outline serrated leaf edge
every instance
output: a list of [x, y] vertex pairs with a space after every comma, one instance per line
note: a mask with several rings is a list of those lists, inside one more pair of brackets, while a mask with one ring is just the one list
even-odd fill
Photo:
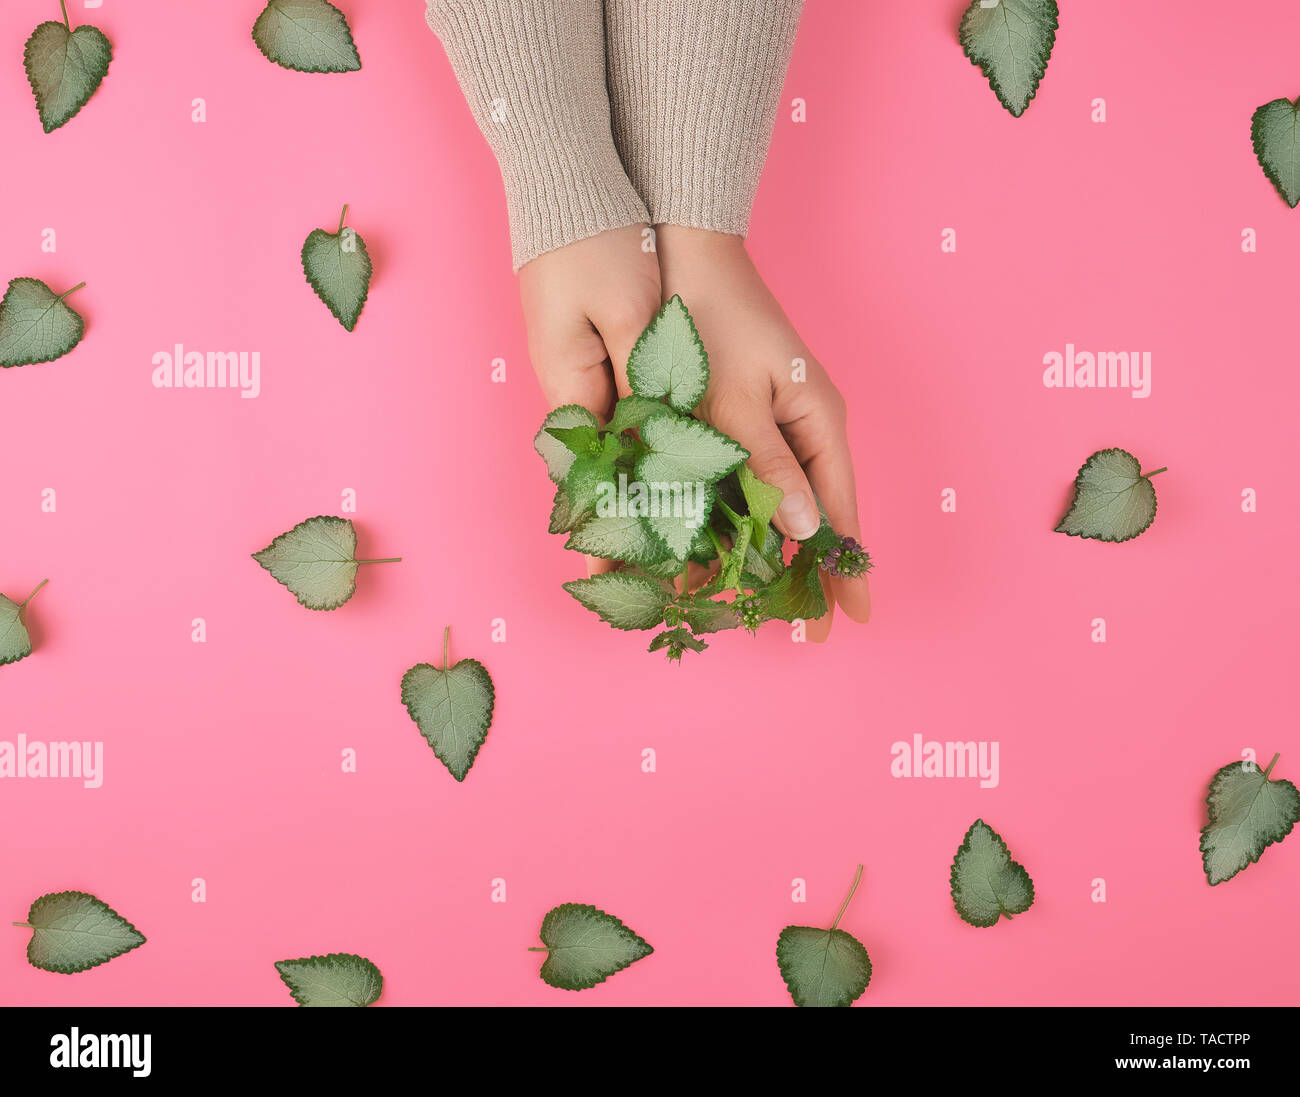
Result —
[[[467, 776], [484, 744], [491, 727], [495, 709], [495, 687], [490, 674], [485, 666], [478, 659], [464, 658], [452, 664], [450, 668], [438, 668], [427, 662], [415, 664], [404, 673], [401, 684], [401, 699], [411, 719], [437, 758], [458, 782], [463, 782]], [[412, 707], [412, 702], [408, 700], [408, 678], [416, 671], [424, 667], [444, 673], [466, 666], [480, 670], [486, 680], [488, 697], [487, 717], [482, 739], [475, 745], [466, 762], [464, 774], [458, 775], [453, 768], [451, 763], [439, 750], [420, 727]]]
[[[1215, 788], [1220, 779], [1226, 777], [1227, 771], [1240, 768], [1244, 763], [1240, 761], [1235, 761], [1224, 766], [1215, 772], [1208, 787], [1205, 799], [1208, 817], [1208, 823], [1201, 828], [1199, 849], [1202, 854], [1202, 867], [1210, 887], [1226, 883], [1251, 865], [1259, 862], [1263, 853], [1269, 846], [1280, 843], [1293, 829], [1296, 821], [1292, 820], [1278, 838], [1269, 840], [1260, 850], [1259, 855], [1248, 859], [1247, 863], [1219, 881], [1210, 880], [1209, 852], [1206, 846], [1206, 840], [1210, 829], [1217, 821], [1213, 799]], [[1300, 789], [1291, 781], [1284, 779], [1272, 780], [1266, 777], [1265, 782], [1286, 785], [1297, 791], [1297, 797], [1300, 798]]]
[[373, 266], [363, 237], [354, 228], [352, 232], [363, 259], [365, 272], [364, 291], [357, 308], [356, 317], [349, 323], [341, 312], [325, 295], [322, 284], [313, 279], [307, 263], [307, 250], [316, 234], [332, 240], [339, 240], [342, 233], [332, 233], [325, 229], [317, 228], [312, 230], [304, 241], [300, 254], [300, 261], [306, 281], [342, 327], [349, 332], [353, 331], [363, 312], [368, 299], [371, 279], [373, 274]]
[[62, 974], [73, 974], [88, 970], [109, 962], [147, 943], [147, 938], [127, 919], [108, 904], [92, 894], [76, 890], [46, 893], [38, 897], [29, 907], [28, 918], [32, 917], [31, 911], [41, 899], [58, 898], [66, 896], [74, 896], [87, 899], [122, 921], [129, 930], [141, 939], [111, 956], [82, 966], [63, 965], [47, 966], [35, 963], [31, 957], [31, 950], [38, 927], [32, 926], [32, 936], [29, 940], [27, 948], [27, 956], [29, 964], [37, 969]]
[[281, 968], [281, 964], [308, 964], [314, 968], [320, 968], [323, 962], [335, 961], [340, 959], [359, 960], [373, 968], [378, 980], [378, 991], [372, 1001], [364, 1004], [367, 1006], [372, 1005], [382, 996], [383, 986], [383, 974], [374, 962], [358, 954], [342, 953], [330, 953], [286, 960], [274, 961], [274, 967], [294, 1000], [299, 1006], [308, 1007], [308, 1003], [304, 998], [300, 998], [297, 991], [290, 983], [285, 973]]
[[800, 1001], [791, 978], [791, 974], [781, 956], [780, 946], [786, 932], [793, 929], [804, 929], [826, 933], [833, 938], [835, 934], [843, 934], [861, 949], [867, 965], [867, 975], [866, 982], [861, 990], [846, 1001], [837, 1003], [838, 1007], [848, 1007], [864, 994], [869, 985], [874, 970], [866, 946], [855, 936], [840, 928], [829, 929], [822, 927], [791, 925], [784, 927], [778, 936], [776, 956], [783, 981], [792, 1000], [797, 1007], [808, 1008], [806, 1001]]
[[[307, 523], [321, 518], [345, 522], [352, 527], [355, 539], [355, 527], [351, 519], [344, 519], [334, 515], [316, 515], [301, 521], [274, 538], [268, 546], [250, 556], [280, 585], [294, 594], [296, 601], [305, 608], [315, 611], [324, 612], [336, 610], [349, 601], [356, 592], [356, 572], [354, 576], [348, 594], [335, 604], [320, 606], [311, 605], [293, 591], [287, 583], [277, 577], [258, 557], [273, 548], [277, 543], [291, 535]], [[355, 564], [355, 547], [353, 560]]]
[[642, 955], [621, 963], [612, 971], [589, 981], [584, 981], [571, 985], [549, 980], [541, 973], [545, 968], [544, 960], [539, 971], [539, 976], [548, 985], [567, 991], [578, 991], [594, 987], [635, 963], [653, 954], [654, 949], [648, 942], [618, 918], [591, 904], [571, 903], [564, 903], [550, 909], [544, 916], [538, 936], [548, 948], [548, 959], [551, 947], [541, 935], [549, 918], [561, 911], [578, 910], [590, 912], [612, 921], [616, 927], [627, 931], [638, 945], [646, 949]]
[[1286, 194], [1278, 175], [1265, 161], [1263, 139], [1261, 128], [1264, 114], [1268, 109], [1283, 103], [1295, 113], [1300, 114], [1300, 97], [1293, 101], [1282, 97], [1259, 106], [1252, 115], [1251, 126], [1251, 137], [1252, 147], [1258, 162], [1266, 177], [1286, 204], [1293, 209], [1300, 205], [1300, 192], [1294, 202]]
[[593, 613], [602, 621], [617, 631], [635, 632], [657, 627], [657, 623], [642, 627], [634, 627], [618, 625], [609, 620], [601, 611], [587, 605], [579, 596], [574, 588], [585, 590], [594, 579], [603, 582], [615, 581], [603, 579], [604, 576], [616, 577], [617, 581], [645, 583], [657, 586], [665, 597], [664, 608], [671, 604], [672, 599], [660, 580], [647, 575], [629, 575], [618, 572], [606, 572], [580, 579], [572, 580], [561, 584], [562, 588], [574, 598], [587, 611]]
[[[977, 818], [968, 829], [962, 843], [954, 857], [950, 872], [950, 892], [955, 910], [963, 922], [977, 928], [993, 928], [1006, 916], [1010, 916], [1014, 913], [1025, 913], [1032, 908], [1036, 895], [1032, 878], [1024, 867], [1011, 856], [1008, 845], [998, 831], [981, 819]], [[957, 895], [958, 871], [957, 865], [958, 859], [963, 852], [971, 852], [970, 838], [977, 826], [983, 826], [992, 835], [1008, 858], [1008, 867], [1019, 870], [1024, 876], [1028, 884], [1029, 894], [1029, 902], [1022, 912], [1007, 912], [998, 900], [999, 912], [992, 922], [977, 922], [967, 918], [960, 908]]]
[[1017, 112], [1008, 102], [1005, 93], [991, 70], [973, 56], [967, 33], [967, 25], [974, 12], [980, 9], [980, 0], [973, 0], [963, 14], [959, 29], [959, 40], [966, 58], [983, 73], [1000, 104], [1014, 117], [1019, 118], [1026, 112], [1036, 96], [1051, 59], [1059, 26], [1059, 5], [1053, 0], [1047, 0], [1051, 5], [1052, 13], [1051, 38], [1041, 66], [1038, 70], [1024, 107]]
[[[682, 415], [688, 415], [697, 407], [707, 391], [708, 384], [711, 379], [711, 368], [707, 352], [690, 312], [679, 295], [674, 294], [658, 311], [636, 341], [628, 357], [628, 384], [634, 394], [650, 400], [658, 400]], [[704, 374], [704, 383], [694, 401], [687, 407], [683, 407], [673, 402], [669, 393], [652, 396], [637, 391], [633, 373], [633, 367], [642, 344], [650, 337], [657, 323], [666, 316], [666, 310], [674, 303], [680, 307], [687, 320], [690, 333], [703, 360]]]
[[266, 6], [254, 22], [250, 35], [257, 48], [268, 61], [286, 70], [304, 73], [330, 75], [343, 74], [362, 70], [362, 63], [345, 12], [327, 0], [323, 0], [342, 17], [342, 24], [347, 41], [357, 59], [356, 68], [340, 69], [306, 69], [286, 63], [271, 55], [257, 39], [256, 31], [257, 23], [273, 4], [273, 0], [268, 0]]
[[75, 319], [77, 326], [77, 336], [75, 341], [67, 351], [49, 358], [30, 359], [19, 362], [0, 364], [0, 368], [20, 368], [24, 366], [43, 364], [59, 360], [72, 352], [84, 338], [85, 330], [85, 319], [74, 309], [65, 302], [58, 300], [58, 296], [48, 284], [39, 279], [26, 276], [19, 276], [10, 280], [4, 295], [0, 300], [0, 315], [2, 315], [4, 307], [15, 285], [22, 283], [31, 283], [41, 287], [55, 298], [54, 304], [62, 304]]
[[[1084, 473], [1090, 463], [1097, 457], [1109, 454], [1119, 453], [1134, 459], [1141, 471], [1141, 463], [1134, 454], [1120, 447], [1108, 447], [1091, 454], [1080, 467], [1072, 484], [1074, 494], [1065, 513], [1058, 522], [1053, 531], [1072, 537], [1109, 543], [1124, 543], [1141, 535], [1153, 525], [1158, 509], [1158, 496], [1152, 484], [1153, 496], [1153, 505], [1150, 518], [1144, 526], [1129, 537], [1100, 537], [1090, 536], [1080, 532], [1071, 532], [1061, 528], [1073, 510], [1083, 481]], [[1139, 479], [1146, 478], [1139, 475]]]
[[[55, 20], [46, 20], [37, 26], [27, 40], [24, 47], [24, 69], [27, 76], [43, 131], [47, 134], [65, 125], [77, 116], [98, 90], [107, 74], [112, 60], [112, 42], [98, 27], [88, 24], [82, 24], [75, 28], [71, 28]], [[47, 125], [41, 115], [41, 110], [31, 65], [31, 55], [32, 43], [37, 33], [46, 25], [51, 25], [62, 31], [67, 31], [70, 38], [74, 32], [84, 28], [98, 34], [108, 47], [109, 56], [102, 72], [98, 72], [95, 84], [86, 95], [75, 107], [67, 118], [54, 125]]]

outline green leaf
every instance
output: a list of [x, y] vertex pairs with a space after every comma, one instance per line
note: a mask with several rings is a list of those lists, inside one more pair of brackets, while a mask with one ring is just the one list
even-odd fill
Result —
[[1201, 831], [1200, 847], [1203, 857], [1203, 868], [1211, 886], [1224, 882], [1260, 859], [1264, 850], [1287, 836], [1300, 818], [1300, 790], [1290, 781], [1268, 779], [1279, 758], [1275, 755], [1267, 770], [1262, 771], [1255, 763], [1233, 762], [1217, 771], [1210, 784], [1207, 800], [1209, 822]]
[[534, 438], [534, 447], [546, 463], [550, 479], [557, 484], [563, 483], [575, 459], [575, 455], [561, 442], [548, 432], [552, 428], [564, 428], [582, 425], [588, 425], [594, 428], [598, 427], [598, 419], [584, 407], [575, 404], [558, 407], [549, 413]]
[[[694, 547], [698, 547], [698, 540], [710, 515], [716, 494], [712, 484], [700, 481], [699, 485], [687, 483], [681, 493], [663, 491], [660, 496], [659, 514], [646, 516], [642, 519], [657, 541], [675, 558], [684, 559], [690, 555]], [[694, 513], [687, 515], [688, 506]], [[690, 491], [689, 505], [686, 495]]]
[[16, 603], [0, 594], [0, 666], [14, 663], [30, 655], [33, 649], [29, 633], [24, 620], [25, 608], [38, 591], [49, 581], [44, 579], [22, 603]]
[[671, 661], [679, 662], [684, 651], [702, 652], [708, 648], [707, 642], [699, 639], [684, 627], [675, 627], [656, 635], [652, 640], [647, 650], [651, 653], [666, 649], [667, 658]]
[[764, 589], [765, 609], [769, 617], [792, 623], [797, 620], [815, 620], [824, 615], [828, 609], [818, 567], [818, 550], [812, 540], [801, 544], [791, 562], [773, 583]]
[[636, 464], [636, 477], [644, 483], [654, 485], [693, 482], [714, 483], [749, 457], [748, 452], [732, 439], [697, 420], [663, 416], [650, 419], [643, 426], [641, 434], [648, 451], [639, 458]]
[[783, 498], [783, 491], [779, 488], [763, 481], [752, 472], [747, 464], [742, 464], [736, 470], [739, 484], [748, 508], [751, 526], [751, 540], [756, 544], [763, 544], [771, 521]]
[[628, 380], [634, 394], [652, 400], [665, 398], [672, 407], [685, 415], [693, 411], [705, 394], [709, 378], [708, 358], [692, 319], [680, 297], [674, 295], [660, 310], [633, 347], [628, 360]]
[[1112, 448], [1093, 453], [1079, 470], [1074, 483], [1075, 495], [1069, 510], [1056, 528], [1056, 532], [1110, 542], [1123, 542], [1138, 536], [1152, 524], [1157, 510], [1157, 500], [1151, 478], [1165, 468], [1142, 475], [1140, 463], [1133, 455], [1121, 449]]
[[462, 659], [451, 665], [448, 656], [449, 628], [444, 633], [443, 670], [424, 662], [411, 667], [402, 678], [401, 698], [410, 715], [438, 758], [458, 781], [464, 781], [485, 739], [493, 716], [495, 693], [492, 679], [484, 666], [475, 659]]
[[741, 580], [755, 580], [749, 585], [764, 586], [776, 580], [783, 572], [785, 568], [783, 556], [784, 538], [775, 528], [769, 525], [761, 548], [751, 541], [745, 555], [745, 568]]
[[90, 99], [106, 75], [112, 58], [112, 47], [107, 37], [95, 27], [84, 24], [71, 31], [64, 23], [49, 21], [40, 24], [25, 43], [24, 64], [44, 131], [49, 133], [70, 121]]
[[1009, 916], [1027, 911], [1034, 901], [1033, 883], [1025, 869], [1011, 858], [1005, 842], [995, 831], [978, 818], [966, 833], [963, 844], [956, 853], [950, 875], [951, 893], [958, 915], [970, 925], [985, 928], [995, 925], [1002, 916]]
[[663, 561], [669, 555], [653, 537], [642, 520], [631, 516], [604, 516], [596, 514], [584, 521], [566, 541], [565, 548], [601, 558], [650, 566]]
[[10, 281], [4, 296], [0, 301], [0, 367], [13, 367], [53, 361], [68, 353], [81, 341], [84, 333], [84, 322], [81, 316], [64, 303], [64, 299], [81, 287], [83, 283], [58, 296], [44, 283], [34, 278], [20, 277]]
[[740, 584], [746, 557], [752, 536], [752, 527], [747, 520], [737, 532], [732, 546], [726, 557], [726, 562], [722, 570], [721, 584], [724, 589], [738, 589]]
[[334, 610], [347, 602], [355, 591], [357, 569], [360, 564], [399, 562], [400, 558], [356, 561], [356, 532], [351, 520], [330, 516], [318, 516], [304, 521], [274, 539], [269, 546], [253, 554], [253, 558], [294, 595], [300, 604], [312, 610]]
[[1291, 208], [1300, 204], [1300, 97], [1294, 103], [1283, 98], [1262, 105], [1253, 113], [1251, 128], [1252, 144], [1258, 160], [1266, 176]]
[[574, 455], [574, 460], [564, 480], [564, 487], [575, 509], [585, 511], [596, 507], [603, 497], [612, 499], [615, 482], [617, 460], [621, 453], [621, 446], [617, 435], [606, 434], [598, 452]]
[[604, 573], [564, 583], [563, 588], [582, 604], [616, 629], [629, 631], [653, 628], [662, 623], [664, 611], [673, 600], [673, 596], [661, 583], [649, 578], [615, 571]]
[[740, 623], [735, 607], [730, 603], [699, 596], [698, 591], [695, 595], [683, 601], [684, 615], [685, 622], [695, 634], [708, 634], [738, 628]]
[[300, 72], [336, 73], [360, 70], [361, 62], [345, 16], [339, 9], [324, 0], [271, 0], [253, 25], [252, 37], [259, 50], [271, 61], [285, 68]]
[[26, 923], [33, 931], [27, 947], [27, 957], [32, 966], [48, 971], [68, 974], [88, 970], [142, 945], [146, 939], [133, 925], [96, 897], [78, 890], [44, 894], [31, 904]]
[[596, 456], [602, 449], [598, 427], [585, 424], [572, 427], [558, 427], [546, 428], [547, 433], [558, 441], [576, 456]]
[[301, 261], [306, 280], [335, 317], [347, 331], [352, 332], [367, 299], [372, 270], [372, 265], [363, 237], [344, 225], [348, 206], [344, 205], [337, 232], [332, 233], [316, 228], [307, 237], [301, 250]]
[[555, 494], [548, 527], [548, 532], [555, 534], [572, 532], [588, 518], [588, 512], [576, 512], [563, 486], [558, 486]]
[[1035, 95], [1051, 55], [1059, 23], [1059, 9], [1054, 0], [1002, 0], [987, 8], [980, 0], [973, 0], [961, 19], [959, 38], [966, 56], [983, 71], [1002, 105], [1016, 118], [1022, 115]]
[[872, 967], [867, 951], [861, 942], [838, 926], [852, 899], [861, 878], [863, 866], [859, 864], [851, 889], [830, 929], [792, 925], [785, 927], [779, 935], [776, 953], [780, 972], [796, 1007], [848, 1007], [865, 991], [871, 979]]
[[366, 1007], [377, 1001], [382, 991], [383, 977], [376, 965], [368, 959], [354, 954], [334, 953], [275, 962], [275, 968], [296, 1002], [302, 1007]]
[[539, 972], [543, 981], [557, 988], [576, 991], [591, 988], [653, 952], [652, 947], [617, 918], [593, 906], [582, 904], [567, 903], [554, 908], [545, 915], [539, 936], [547, 947], [548, 955]]
[[618, 400], [609, 428], [615, 435], [629, 429], [638, 429], [650, 418], [660, 415], [673, 415], [672, 409], [660, 400], [631, 394]]

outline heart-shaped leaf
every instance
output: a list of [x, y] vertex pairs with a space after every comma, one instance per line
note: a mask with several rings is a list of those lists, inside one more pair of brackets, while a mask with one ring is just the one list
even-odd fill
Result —
[[630, 353], [628, 363], [628, 382], [635, 395], [652, 400], [666, 399], [673, 408], [684, 414], [690, 414], [704, 396], [709, 380], [708, 358], [690, 314], [679, 296], [673, 296], [661, 309], [639, 338]]
[[352, 229], [345, 226], [347, 208], [345, 204], [336, 233], [330, 233], [321, 229], [314, 229], [305, 240], [301, 254], [301, 260], [306, 280], [342, 326], [350, 332], [354, 329], [368, 296], [372, 266], [364, 240]]
[[959, 36], [965, 55], [982, 70], [1002, 105], [1015, 117], [1022, 116], [1035, 95], [1052, 53], [1059, 21], [1059, 8], [1054, 0], [984, 0], [973, 0], [962, 17]]
[[444, 631], [443, 665], [441, 669], [424, 662], [411, 667], [402, 678], [401, 699], [411, 717], [437, 756], [457, 781], [464, 781], [485, 739], [491, 724], [495, 695], [492, 679], [484, 666], [475, 659], [461, 659], [452, 666], [449, 661], [449, 628]]
[[324, 0], [271, 0], [253, 25], [252, 37], [259, 50], [270, 60], [285, 68], [300, 72], [321, 73], [336, 73], [360, 70], [361, 62], [345, 16], [338, 8]]
[[776, 951], [780, 972], [796, 1007], [848, 1007], [865, 991], [871, 978], [872, 967], [867, 951], [861, 942], [838, 926], [856, 890], [864, 868], [859, 864], [851, 889], [830, 929], [792, 925], [784, 928], [779, 936]]
[[269, 546], [253, 554], [253, 558], [296, 597], [299, 603], [309, 609], [323, 611], [337, 609], [349, 600], [355, 591], [357, 570], [360, 565], [399, 562], [401, 558], [356, 560], [356, 532], [351, 520], [330, 516], [318, 516], [304, 521], [274, 539]]
[[1203, 868], [1211, 886], [1224, 882], [1260, 859], [1264, 850], [1288, 835], [1300, 818], [1300, 791], [1291, 781], [1268, 778], [1280, 757], [1276, 754], [1267, 769], [1262, 771], [1255, 763], [1235, 762], [1221, 768], [1212, 779], [1207, 798], [1209, 823], [1202, 829], [1200, 847], [1203, 857]]
[[1123, 449], [1113, 448], [1093, 453], [1079, 470], [1074, 483], [1075, 495], [1070, 508], [1055, 530], [1068, 535], [1111, 542], [1123, 542], [1138, 536], [1152, 524], [1157, 510], [1157, 501], [1151, 478], [1167, 470], [1162, 468], [1143, 474], [1138, 459]]
[[955, 856], [950, 875], [951, 893], [958, 915], [970, 925], [985, 928], [995, 925], [1001, 917], [1019, 914], [1029, 909], [1034, 900], [1033, 883], [1026, 870], [1011, 858], [1006, 843], [994, 830], [978, 818], [967, 831], [962, 845]]
[[376, 1002], [382, 993], [383, 977], [376, 965], [368, 959], [354, 954], [334, 953], [276, 962], [274, 966], [296, 1002], [302, 1007], [366, 1007]]
[[68, 353], [81, 341], [84, 333], [84, 322], [81, 316], [64, 303], [66, 298], [86, 284], [82, 283], [57, 296], [45, 283], [33, 278], [19, 277], [10, 281], [0, 305], [0, 367], [14, 367], [53, 361]]
[[1272, 101], [1261, 106], [1253, 113], [1251, 128], [1252, 144], [1258, 160], [1266, 176], [1291, 208], [1300, 204], [1300, 96], [1294, 103], [1284, 98]]
[[591, 988], [653, 952], [653, 948], [619, 919], [591, 905], [568, 903], [553, 908], [546, 914], [539, 935], [547, 948], [533, 948], [532, 951], [546, 951], [548, 955], [540, 970], [542, 980], [557, 988], [576, 991]]
[[23, 602], [17, 603], [0, 594], [0, 666], [16, 662], [30, 655], [33, 649], [29, 633], [24, 620], [24, 609], [49, 580], [42, 580]]
[[34, 930], [27, 949], [28, 960], [35, 967], [57, 973], [77, 973], [100, 965], [145, 943], [146, 939], [133, 925], [93, 895], [76, 890], [44, 894], [32, 903], [26, 923], [18, 923]]
[[90, 99], [107, 73], [112, 57], [111, 43], [101, 31], [86, 24], [73, 30], [69, 26], [52, 20], [39, 24], [25, 44], [24, 63], [44, 131], [48, 133], [70, 121]]

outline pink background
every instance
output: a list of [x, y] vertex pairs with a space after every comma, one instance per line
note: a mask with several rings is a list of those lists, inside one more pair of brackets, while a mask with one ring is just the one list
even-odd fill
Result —
[[[862, 1003], [1296, 1003], [1300, 838], [1292, 837], [1227, 885], [1207, 887], [1197, 847], [1207, 779], [1246, 748], [1283, 755], [1275, 776], [1300, 777], [1295, 719], [1294, 280], [1299, 223], [1258, 169], [1248, 140], [1252, 110], [1295, 87], [1300, 11], [1288, 0], [1257, 0], [1248, 34], [1229, 6], [1068, 3], [1049, 72], [1025, 118], [1007, 115], [954, 41], [962, 4], [812, 3], [807, 9], [753, 222], [752, 251], [792, 318], [848, 395], [877, 616], [869, 628], [838, 622], [829, 646], [792, 645], [784, 628], [726, 636], [678, 669], [597, 623], [559, 588], [582, 565], [544, 532], [552, 493], [530, 440], [545, 409], [527, 362], [498, 176], [416, 1], [347, 0], [365, 69], [343, 77], [293, 74], [265, 62], [248, 37], [262, 1], [69, 5], [114, 41], [111, 74], [83, 113], [52, 136], [41, 133], [19, 61], [23, 40], [57, 3], [7, 3], [0, 15], [0, 146], [7, 150], [0, 274], [88, 285], [71, 300], [89, 323], [84, 344], [61, 362], [0, 373], [6, 457], [0, 483], [0, 590], [19, 598], [50, 577], [31, 610], [37, 654], [0, 672], [0, 738], [104, 740], [104, 787], [48, 780], [0, 782], [0, 920], [20, 920], [37, 894], [71, 887], [99, 894], [149, 937], [143, 949], [75, 978], [30, 969], [18, 928], [0, 951], [0, 996], [7, 1003], [290, 1003], [272, 961], [340, 949], [370, 956], [385, 973], [384, 1003], [789, 1003], [773, 955], [784, 924], [829, 924], [859, 860], [866, 876], [843, 926], [867, 944], [876, 972]], [[453, 657], [480, 657], [497, 682], [496, 721], [471, 774], [458, 786], [433, 756], [398, 702], [402, 671], [439, 654], [442, 625], [453, 626]], [[316, 513], [339, 513], [342, 489], [357, 490], [361, 554], [406, 560], [363, 570], [356, 598], [336, 613], [308, 613], [248, 558], [279, 532]], [[544, 911], [570, 900], [615, 912], [656, 946], [653, 957], [581, 996], [544, 986], [532, 946]], [[1053, 534], [1079, 463], [1114, 444], [1158, 466], [1159, 519], [1138, 541], [1116, 547]], [[990, 931], [961, 924], [947, 894], [951, 856], [977, 815], [1001, 831], [1038, 888], [1033, 910]], [[312, 227], [334, 227], [343, 202], [376, 261], [370, 300], [354, 334], [344, 332], [302, 281], [297, 250]], [[153, 389], [151, 355], [174, 345], [262, 352], [262, 395]], [[1065, 346], [1153, 351], [1153, 396], [1043, 388], [1041, 359]], [[889, 746], [914, 734], [1001, 742], [1001, 784], [891, 778]], [[208, 643], [190, 642], [191, 618], [207, 618]], [[808, 904], [791, 904], [792, 878], [808, 880]], [[1092, 617], [1107, 619], [1109, 642], [1090, 642]], [[489, 902], [493, 877], [507, 880], [508, 903]], [[807, 123], [790, 122], [792, 97], [807, 99]], [[639, 772], [645, 746], [658, 751], [658, 773]], [[496, 357], [507, 359], [509, 383], [489, 383]], [[207, 99], [208, 122], [190, 122], [192, 98]], [[1241, 252], [1244, 227], [1258, 230], [1258, 254]], [[58, 254], [40, 252], [45, 227], [57, 229]], [[190, 879], [202, 876], [209, 901], [191, 903]], [[339, 771], [345, 747], [358, 751], [358, 773]], [[1107, 879], [1108, 903], [1089, 901], [1096, 876]], [[940, 231], [952, 227], [960, 250], [941, 254]], [[490, 642], [494, 617], [507, 619], [508, 642]], [[1106, 98], [1109, 121], [1090, 121], [1093, 98]], [[1245, 487], [1258, 491], [1258, 514], [1240, 510]]]

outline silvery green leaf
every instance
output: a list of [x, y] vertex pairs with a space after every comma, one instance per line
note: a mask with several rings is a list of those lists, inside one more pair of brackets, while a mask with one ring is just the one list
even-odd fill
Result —
[[327, 0], [270, 0], [253, 25], [252, 37], [259, 50], [270, 60], [288, 70], [313, 73], [336, 73], [360, 70], [361, 64], [345, 15]]
[[64, 891], [42, 895], [31, 904], [26, 925], [33, 930], [27, 949], [27, 957], [32, 966], [56, 973], [77, 973], [100, 965], [145, 943], [146, 939], [132, 924], [95, 896], [80, 891]]
[[651, 400], [666, 398], [671, 407], [684, 414], [692, 412], [706, 393], [709, 377], [708, 358], [692, 319], [680, 297], [674, 295], [660, 310], [633, 347], [628, 360], [628, 381], [635, 395]]
[[1267, 177], [1291, 208], [1300, 204], [1300, 97], [1294, 102], [1281, 98], [1262, 105], [1253, 113], [1251, 129], [1252, 144], [1258, 160]]
[[583, 605], [597, 614], [604, 621], [619, 630], [637, 630], [653, 628], [663, 622], [665, 610], [674, 597], [661, 583], [649, 578], [615, 571], [603, 573], [563, 584], [564, 589]]
[[1260, 859], [1265, 849], [1286, 837], [1300, 818], [1300, 790], [1288, 780], [1271, 780], [1269, 776], [1277, 761], [1275, 756], [1267, 770], [1261, 770], [1255, 763], [1234, 762], [1218, 770], [1211, 782], [1207, 798], [1209, 821], [1202, 830], [1200, 845], [1205, 873], [1211, 886], [1224, 882]]
[[372, 271], [372, 264], [363, 238], [352, 229], [344, 225], [347, 209], [345, 205], [337, 232], [331, 233], [318, 228], [312, 231], [305, 240], [301, 253], [301, 262], [306, 280], [347, 332], [353, 331], [367, 299]]
[[1059, 533], [1111, 542], [1123, 542], [1138, 536], [1152, 524], [1157, 510], [1157, 501], [1151, 478], [1166, 469], [1143, 474], [1138, 459], [1122, 449], [1113, 448], [1093, 453], [1079, 470], [1075, 482], [1075, 495], [1069, 510], [1056, 528]]
[[534, 447], [546, 463], [549, 477], [557, 484], [563, 483], [575, 460], [575, 455], [560, 441], [549, 433], [549, 428], [566, 428], [585, 425], [595, 428], [599, 426], [596, 417], [584, 407], [575, 404], [558, 407], [549, 413], [534, 438]]
[[1059, 22], [1059, 9], [1055, 0], [998, 0], [989, 7], [981, 0], [973, 0], [961, 19], [959, 38], [966, 56], [982, 70], [1002, 105], [1016, 118], [1022, 115], [1035, 95], [1052, 53]]
[[546, 946], [547, 957], [540, 970], [542, 980], [557, 988], [576, 991], [591, 988], [653, 952], [652, 947], [619, 919], [593, 906], [566, 902], [546, 913], [539, 935]]
[[1011, 858], [1006, 844], [998, 833], [978, 818], [967, 831], [962, 845], [955, 856], [950, 875], [951, 894], [959, 916], [970, 925], [985, 928], [995, 925], [1001, 917], [1019, 914], [1029, 909], [1034, 900], [1033, 883], [1026, 870]]
[[335, 953], [276, 962], [274, 967], [300, 1007], [366, 1007], [377, 1001], [382, 992], [383, 977], [377, 966], [366, 958], [354, 954]]
[[13, 367], [53, 361], [68, 353], [82, 340], [85, 324], [81, 316], [64, 303], [66, 297], [81, 287], [77, 286], [57, 296], [45, 283], [33, 278], [20, 277], [11, 280], [0, 304], [0, 367]]
[[48, 21], [40, 24], [27, 41], [24, 51], [24, 65], [35, 99], [43, 129], [47, 134], [70, 121], [90, 99], [106, 75], [112, 58], [112, 47], [107, 37], [95, 27], [84, 24], [71, 31], [64, 23]]
[[855, 938], [844, 930], [787, 925], [778, 938], [777, 953], [779, 969], [795, 1004], [801, 1007], [847, 1007], [865, 991], [870, 981], [872, 969], [866, 948]]
[[463, 659], [448, 667], [444, 653], [444, 670], [423, 662], [409, 669], [402, 679], [401, 698], [409, 714], [438, 758], [458, 781], [464, 781], [485, 739], [491, 724], [495, 699], [493, 682], [486, 668], [475, 659]]

